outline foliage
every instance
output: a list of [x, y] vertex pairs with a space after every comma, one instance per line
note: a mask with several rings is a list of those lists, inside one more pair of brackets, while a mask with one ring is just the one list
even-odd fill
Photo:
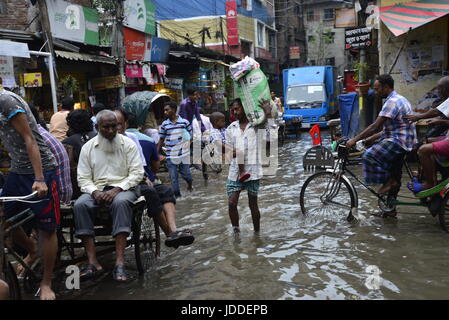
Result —
[[353, 79], [357, 82], [359, 82], [359, 76], [361, 72], [363, 74], [363, 78], [366, 79], [367, 72], [369, 67], [367, 63], [363, 62], [357, 62], [354, 66], [354, 74]]
[[61, 79], [60, 82], [64, 91], [66, 97], [73, 97], [73, 93], [79, 89], [78, 81], [71, 75], [67, 75], [67, 76]]

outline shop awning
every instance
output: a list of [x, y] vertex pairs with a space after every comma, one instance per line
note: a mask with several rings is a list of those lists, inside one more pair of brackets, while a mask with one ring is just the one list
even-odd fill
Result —
[[220, 60], [211, 59], [202, 57], [199, 57], [199, 60], [204, 62], [213, 63], [222, 64], [220, 65], [228, 66], [229, 68], [229, 64], [227, 64], [224, 62]]
[[405, 33], [411, 29], [412, 30], [442, 17], [449, 13], [449, 0], [418, 0], [420, 1], [409, 2], [390, 6], [380, 7], [380, 16], [382, 21], [395, 36], [399, 36]]
[[95, 55], [80, 53], [69, 52], [65, 51], [55, 50], [56, 56], [61, 58], [78, 61], [95, 62], [109, 64], [116, 64], [115, 59], [113, 58]]

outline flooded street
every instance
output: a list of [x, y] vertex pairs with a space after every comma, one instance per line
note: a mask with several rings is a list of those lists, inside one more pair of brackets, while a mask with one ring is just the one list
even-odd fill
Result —
[[[324, 220], [307, 220], [300, 213], [299, 198], [300, 188], [310, 173], [303, 173], [302, 156], [311, 144], [310, 135], [304, 131], [300, 140], [288, 140], [279, 150], [279, 168], [277, 176], [263, 179], [259, 196], [259, 205], [261, 212], [261, 232], [257, 236], [253, 232], [246, 191], [241, 194], [239, 206], [241, 233], [239, 239], [233, 236], [227, 209], [227, 199], [225, 187], [226, 172], [219, 175], [211, 174], [206, 188], [200, 171], [193, 170], [195, 191], [177, 202], [177, 224], [179, 228], [191, 228], [196, 238], [194, 245], [173, 250], [162, 244], [161, 257], [151, 271], [140, 277], [136, 274], [132, 251], [129, 255], [128, 268], [133, 277], [129, 283], [117, 286], [108, 275], [89, 288], [76, 293], [65, 293], [61, 299], [305, 299], [449, 299], [449, 236], [440, 229], [437, 219], [432, 217], [423, 208], [411, 207], [398, 207], [399, 218], [385, 220], [369, 216], [368, 213], [377, 210], [377, 199], [361, 187], [356, 185], [359, 195], [359, 212], [367, 216], [366, 220], [355, 224], [349, 224], [341, 217]], [[369, 276], [367, 266], [376, 266], [380, 271], [380, 290], [370, 290], [364, 285]], [[182, 181], [181, 190], [186, 188]]]

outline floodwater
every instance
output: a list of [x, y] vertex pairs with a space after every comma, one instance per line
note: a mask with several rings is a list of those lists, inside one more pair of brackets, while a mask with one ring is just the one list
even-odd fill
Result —
[[[246, 192], [242, 193], [239, 205], [241, 234], [237, 239], [233, 235], [227, 211], [227, 200], [225, 186], [226, 174], [212, 175], [206, 187], [201, 172], [193, 170], [195, 191], [177, 202], [177, 224], [179, 228], [192, 228], [196, 239], [193, 245], [175, 250], [161, 245], [162, 255], [152, 269], [144, 275], [139, 277], [133, 265], [132, 250], [127, 263], [131, 279], [128, 284], [116, 284], [108, 274], [87, 287], [81, 282], [82, 289], [75, 292], [63, 292], [59, 298], [66, 299], [298, 299], [449, 299], [449, 236], [440, 229], [438, 221], [423, 209], [416, 207], [398, 207], [398, 219], [379, 219], [368, 214], [377, 211], [377, 200], [361, 186], [357, 186], [359, 197], [359, 212], [367, 218], [357, 224], [350, 224], [342, 217], [309, 220], [304, 218], [300, 212], [299, 197], [301, 186], [310, 173], [303, 173], [302, 156], [311, 144], [310, 136], [305, 131], [299, 140], [289, 140], [279, 149], [279, 168], [277, 176], [263, 179], [259, 196], [259, 205], [261, 212], [261, 231], [259, 235], [254, 235]], [[112, 268], [111, 256], [100, 260], [108, 268]], [[378, 270], [379, 278], [373, 278], [372, 270]], [[183, 181], [180, 188], [186, 188]], [[409, 195], [405, 189], [402, 194]]]

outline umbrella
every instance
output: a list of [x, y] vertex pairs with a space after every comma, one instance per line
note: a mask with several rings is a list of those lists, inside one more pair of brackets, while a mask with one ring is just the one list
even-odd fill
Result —
[[152, 103], [158, 99], [163, 98], [169, 101], [170, 97], [167, 95], [156, 92], [150, 91], [143, 91], [139, 92], [136, 92], [126, 97], [123, 101], [122, 106], [125, 110], [134, 114], [137, 119], [138, 125], [144, 125], [146, 119], [150, 110]]

